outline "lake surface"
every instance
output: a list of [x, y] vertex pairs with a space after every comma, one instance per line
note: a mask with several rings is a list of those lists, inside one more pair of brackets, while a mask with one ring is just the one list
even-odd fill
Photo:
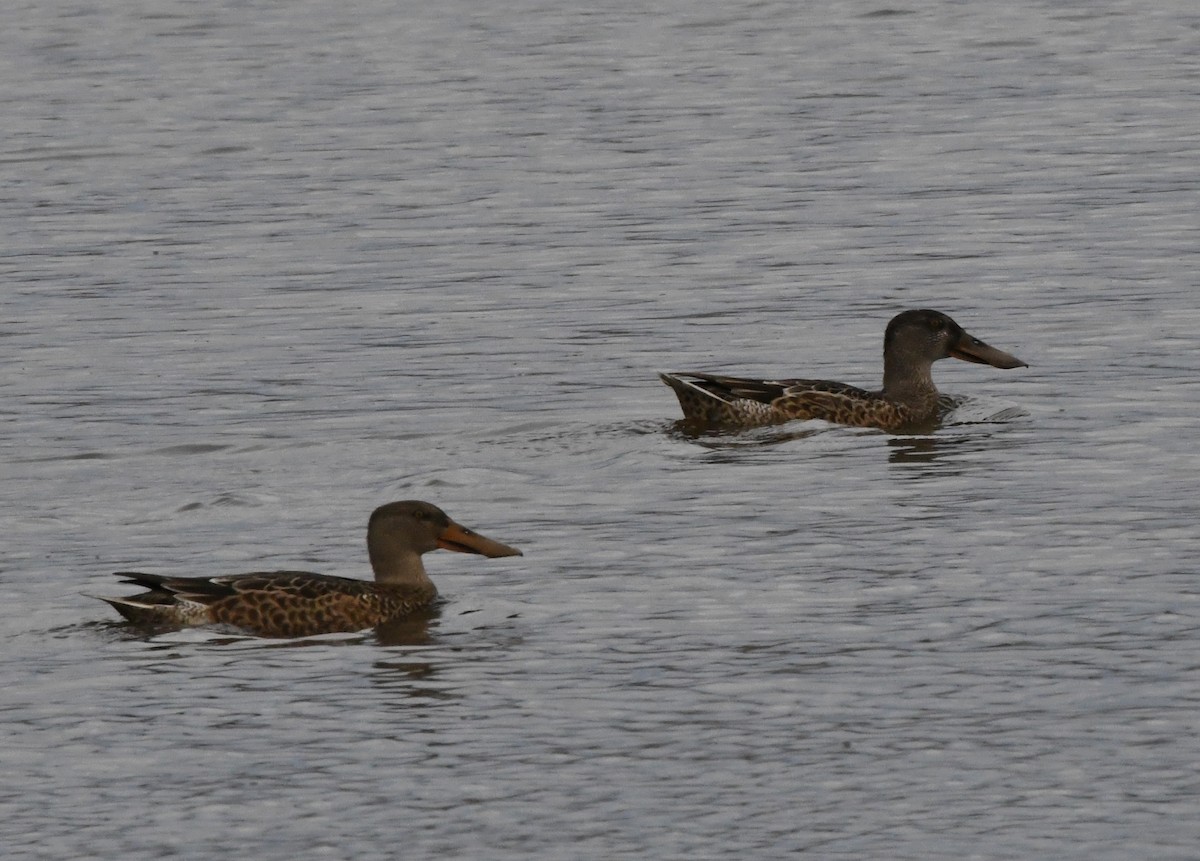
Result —
[[[6, 858], [468, 858], [1195, 859], [1200, 838], [1200, 459], [1195, 438], [1200, 399], [1200, 12], [1192, 2], [818, 3], [412, 3], [240, 2], [14, 3], [0, 11], [2, 274], [0, 297], [0, 530], [1, 841]], [[282, 643], [202, 630], [147, 635], [89, 595], [128, 593], [110, 574], [128, 568], [191, 575], [293, 567], [366, 578], [365, 522], [375, 505], [404, 497], [432, 500], [462, 522], [526, 552], [517, 560], [434, 554], [426, 562], [446, 601], [435, 619], [398, 640], [367, 632]], [[807, 422], [735, 435], [687, 436], [659, 369], [815, 377], [877, 386], [883, 326], [897, 311], [932, 306], [1032, 367], [1008, 371], [946, 360], [934, 377], [965, 404], [937, 433], [907, 437]]]

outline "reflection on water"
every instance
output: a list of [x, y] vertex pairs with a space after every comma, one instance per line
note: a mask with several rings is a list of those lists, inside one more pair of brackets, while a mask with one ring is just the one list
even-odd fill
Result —
[[450, 702], [463, 700], [464, 694], [453, 689], [453, 682], [446, 679], [445, 666], [441, 661], [392, 661], [382, 660], [372, 662], [370, 678], [372, 686], [379, 690], [402, 695], [401, 705], [407, 705], [416, 702]]
[[686, 419], [678, 419], [669, 425], [667, 433], [676, 438], [690, 441], [706, 448], [717, 449], [750, 448], [777, 445], [813, 436], [835, 426], [819, 421], [795, 422], [779, 425], [740, 429], [722, 428]]
[[891, 463], [900, 465], [912, 463], [921, 464], [930, 464], [947, 451], [963, 446], [963, 438], [959, 436], [931, 436], [893, 437], [888, 440], [890, 450], [889, 459]]
[[376, 639], [381, 646], [417, 646], [426, 645], [432, 642], [430, 627], [442, 615], [439, 605], [424, 611], [393, 620], [378, 626], [374, 630]]
[[[1014, 457], [1021, 456], [1025, 436], [1010, 432], [1003, 421], [949, 426], [934, 434], [919, 436], [896, 436], [888, 438], [889, 462], [899, 466], [938, 466], [941, 474], [952, 475], [978, 469], [972, 459], [974, 455], [987, 456], [988, 461], [1003, 456], [1005, 452], [1011, 452]], [[931, 473], [913, 472], [901, 472], [908, 477], [920, 477]]]
[[[978, 433], [948, 433], [907, 437], [893, 437], [888, 439], [889, 453], [889, 462], [898, 465], [930, 465], [951, 455], [980, 450], [991, 445], [996, 434], [982, 431]], [[953, 471], [961, 472], [970, 465], [958, 462]], [[923, 473], [909, 474], [918, 477]]]

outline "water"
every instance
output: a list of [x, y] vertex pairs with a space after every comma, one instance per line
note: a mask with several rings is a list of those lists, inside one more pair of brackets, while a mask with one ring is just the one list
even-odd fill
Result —
[[[3, 840], [6, 858], [717, 858], [1193, 858], [1198, 837], [1197, 501], [1197, 249], [1200, 17], [1190, 4], [717, 4], [358, 4], [25, 3], [2, 11], [2, 436]], [[415, 496], [527, 554], [518, 560], [435, 554], [427, 563], [446, 600], [439, 616], [398, 644], [369, 633], [281, 643], [200, 630], [150, 636], [127, 629], [92, 595], [121, 593], [110, 572], [131, 567], [183, 575], [287, 567], [366, 577], [364, 521], [378, 503]], [[935, 307], [1032, 367], [1009, 371], [945, 361], [934, 372], [942, 390], [966, 399], [954, 424], [917, 438], [809, 424], [693, 439], [674, 428], [679, 410], [658, 369], [820, 377], [876, 385], [884, 323], [905, 307]]]

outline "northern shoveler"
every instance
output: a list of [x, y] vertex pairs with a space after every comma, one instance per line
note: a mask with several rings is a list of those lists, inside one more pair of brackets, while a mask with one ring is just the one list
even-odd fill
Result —
[[370, 517], [367, 536], [369, 559], [375, 575], [375, 582], [297, 571], [259, 572], [228, 576], [176, 577], [134, 572], [118, 572], [114, 575], [149, 591], [122, 598], [103, 598], [128, 620], [143, 624], [177, 626], [227, 624], [263, 637], [299, 637], [327, 633], [356, 631], [390, 622], [431, 606], [438, 592], [424, 569], [421, 555], [438, 548], [493, 557], [522, 555], [519, 550], [487, 538], [453, 521], [440, 508], [423, 501], [398, 501], [378, 507]]
[[928, 428], [939, 419], [939, 393], [932, 380], [931, 368], [934, 361], [949, 357], [1006, 369], [1029, 366], [1024, 362], [973, 337], [946, 314], [932, 310], [908, 310], [891, 319], [884, 335], [884, 371], [882, 391], [871, 392], [838, 382], [802, 379], [760, 380], [696, 373], [661, 373], [660, 378], [676, 392], [687, 422], [706, 426], [744, 428], [805, 419], [820, 419], [840, 424], [896, 431]]

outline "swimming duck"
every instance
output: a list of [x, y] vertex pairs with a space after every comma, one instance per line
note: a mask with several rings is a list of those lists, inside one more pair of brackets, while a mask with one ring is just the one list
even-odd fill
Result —
[[421, 555], [438, 548], [493, 557], [521, 555], [521, 551], [485, 537], [453, 521], [437, 506], [421, 501], [397, 501], [378, 507], [370, 517], [367, 535], [369, 557], [375, 576], [375, 582], [297, 571], [277, 571], [206, 577], [175, 577], [135, 572], [116, 572], [125, 582], [145, 587], [148, 591], [124, 598], [102, 598], [129, 620], [143, 624], [179, 626], [226, 624], [263, 637], [299, 637], [327, 633], [356, 631], [386, 623], [429, 607], [438, 595], [424, 568]]
[[708, 426], [744, 428], [796, 420], [820, 419], [839, 424], [895, 431], [916, 430], [933, 426], [939, 418], [939, 393], [932, 380], [931, 368], [934, 361], [949, 357], [1006, 369], [1029, 366], [1024, 362], [973, 337], [946, 314], [932, 310], [909, 310], [896, 315], [888, 324], [884, 338], [884, 373], [882, 390], [873, 392], [838, 382], [805, 379], [759, 380], [698, 373], [661, 373], [660, 378], [676, 392], [687, 422]]

